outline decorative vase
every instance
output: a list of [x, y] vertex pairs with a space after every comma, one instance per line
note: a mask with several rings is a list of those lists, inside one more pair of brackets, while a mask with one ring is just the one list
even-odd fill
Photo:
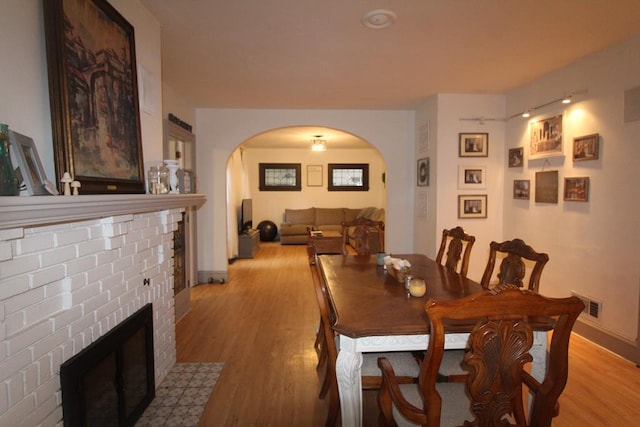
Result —
[[14, 169], [11, 160], [9, 146], [10, 145], [9, 138], [9, 132], [8, 125], [4, 124], [0, 124], [0, 196], [15, 196], [19, 195], [19, 183], [14, 173]]
[[177, 174], [177, 170], [179, 169], [178, 160], [165, 160], [166, 167], [169, 171], [169, 179], [170, 189], [171, 189], [170, 193], [175, 194], [179, 194], [178, 182], [179, 182]]

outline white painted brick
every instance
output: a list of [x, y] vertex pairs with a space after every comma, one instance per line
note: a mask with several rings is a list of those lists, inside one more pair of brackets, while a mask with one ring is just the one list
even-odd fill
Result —
[[15, 228], [13, 229], [8, 229], [0, 230], [0, 241], [5, 241], [23, 238], [24, 236], [24, 229], [22, 228]]
[[84, 256], [94, 254], [99, 252], [105, 250], [105, 241], [102, 239], [97, 239], [93, 240], [89, 240], [75, 244], [78, 251], [79, 256]]
[[72, 276], [68, 276], [63, 280], [63, 284], [65, 288], [65, 292], [71, 293], [72, 292], [78, 290], [82, 288], [88, 284], [87, 278], [87, 274], [83, 272], [84, 273], [77, 274]]
[[37, 364], [32, 364], [22, 371], [22, 379], [24, 387], [24, 393], [29, 394], [35, 391], [35, 390], [38, 385], [38, 371]]
[[2, 262], [2, 267], [0, 270], [0, 280], [4, 279], [21, 274], [24, 274], [37, 269], [39, 267], [37, 254], [30, 254], [32, 255], [20, 256], [16, 256], [11, 260]]
[[19, 312], [9, 314], [6, 316], [4, 329], [5, 329], [6, 336], [11, 336], [16, 334], [23, 330], [26, 324], [24, 311], [17, 311]]
[[40, 302], [44, 300], [44, 289], [39, 288], [37, 289], [33, 289], [28, 291], [14, 296], [5, 300], [5, 304], [7, 314], [15, 313], [24, 309], [27, 307]]
[[6, 412], [9, 406], [8, 403], [9, 398], [8, 391], [8, 384], [5, 382], [0, 382], [0, 414]]
[[54, 223], [56, 224], [40, 225], [38, 226], [25, 228], [24, 231], [25, 237], [30, 235], [47, 233], [64, 231], [65, 230], [70, 230], [79, 223], [73, 223], [74, 225], [70, 223]]
[[49, 268], [39, 270], [31, 274], [31, 287], [33, 288], [40, 287], [46, 284], [63, 279], [66, 273], [63, 265], [56, 265]]
[[73, 261], [66, 263], [67, 271], [67, 275], [70, 276], [80, 273], [83, 273], [92, 269], [97, 265], [97, 261], [95, 256], [84, 256]]
[[29, 416], [23, 423], [24, 427], [28, 427], [36, 425], [39, 427], [52, 427], [56, 426], [63, 416], [62, 411], [58, 406], [57, 398], [55, 393], [43, 397], [49, 397], [42, 402], [42, 398], [39, 399], [39, 396], [36, 396], [36, 401], [37, 409], [32, 413]]
[[104, 224], [100, 223], [95, 223], [88, 227], [89, 237], [91, 239], [101, 239], [105, 237], [104, 228]]
[[62, 345], [68, 340], [68, 331], [65, 329], [61, 329], [48, 336], [44, 339], [36, 343], [31, 347], [33, 359], [36, 360], [41, 358], [44, 356], [52, 349]]
[[49, 233], [45, 234], [38, 234], [28, 237], [21, 239], [15, 241], [16, 251], [16, 255], [23, 255], [46, 250], [53, 248], [55, 243], [53, 234]]
[[8, 384], [9, 405], [14, 405], [19, 402], [25, 398], [23, 378], [21, 373], [16, 372], [4, 381]]
[[71, 230], [66, 230], [59, 232], [54, 235], [56, 244], [56, 246], [66, 246], [86, 241], [89, 237], [89, 228], [74, 228]]
[[3, 280], [0, 280], [0, 301], [5, 300], [20, 294], [29, 290], [30, 282], [29, 278], [27, 274], [22, 274], [24, 275], [15, 276], [11, 278]]
[[129, 230], [128, 223], [116, 223], [112, 224], [102, 224], [102, 235], [105, 237], [115, 237], [125, 235]]
[[64, 284], [68, 281], [66, 277], [61, 280], [58, 280], [54, 282], [46, 284], [43, 288], [45, 293], [45, 298], [51, 298], [56, 296], [63, 295], [67, 292], [68, 286]]
[[87, 313], [96, 311], [100, 307], [105, 304], [109, 301], [108, 293], [104, 292], [96, 295], [95, 296], [84, 301], [83, 306], [83, 310]]
[[100, 252], [97, 255], [97, 259], [98, 265], [106, 264], [107, 263], [111, 263], [118, 259], [120, 255], [119, 251], [115, 250], [108, 250]]
[[[26, 325], [33, 325], [44, 320], [49, 321], [50, 317], [63, 310], [63, 295], [59, 295], [54, 297], [45, 299], [43, 301], [28, 307], [24, 311]], [[52, 331], [54, 325], [50, 325]]]
[[130, 232], [125, 236], [124, 235], [125, 240], [125, 244], [129, 244], [134, 243], [139, 241], [143, 238], [142, 234], [142, 230], [133, 230]]
[[0, 382], [5, 380], [14, 373], [22, 369], [26, 368], [33, 361], [29, 350], [26, 349], [13, 356], [7, 358], [3, 361], [2, 365], [2, 369], [0, 369]]
[[[89, 314], [81, 317], [81, 318], [75, 321], [70, 324], [70, 335], [73, 339], [75, 341], [73, 350], [75, 354], [84, 347], [84, 338], [80, 335], [90, 328], [96, 321], [94, 312]], [[77, 339], [80, 338], [83, 344], [78, 349], [77, 344], [78, 343]]]
[[[113, 316], [119, 309], [119, 302], [116, 300], [112, 300], [104, 304], [99, 307], [96, 311], [96, 315], [98, 319], [110, 318], [108, 316]], [[114, 326], [115, 316], [110, 323], [110, 328]]]
[[128, 222], [133, 220], [133, 214], [125, 214], [123, 215], [108, 217], [101, 219], [100, 222], [106, 224], [112, 224], [124, 222]]
[[38, 376], [37, 380], [38, 384], [43, 383], [54, 377], [54, 373], [52, 369], [52, 353], [50, 352], [39, 358], [41, 359], [36, 360], [34, 364], [37, 368], [37, 372]]
[[8, 345], [8, 353], [9, 357], [15, 355], [52, 333], [53, 329], [50, 322], [46, 321], [27, 327], [18, 335], [10, 337], [6, 340]]
[[118, 237], [114, 237], [105, 239], [105, 249], [108, 250], [113, 250], [118, 249], [125, 245], [125, 237], [123, 236], [116, 236]]
[[40, 266], [44, 268], [54, 265], [58, 265], [76, 258], [77, 256], [77, 251], [75, 246], [65, 246], [63, 247], [59, 247], [54, 250], [42, 252], [39, 255]]
[[13, 253], [12, 246], [10, 243], [0, 241], [0, 262], [5, 261], [7, 261], [12, 259], [14, 255]]
[[121, 258], [114, 260], [113, 265], [113, 271], [116, 272], [121, 272], [126, 270], [130, 268], [133, 264], [133, 256], [129, 256], [123, 257], [121, 255]]
[[113, 274], [112, 264], [106, 264], [104, 265], [99, 265], [95, 268], [92, 269], [87, 272], [87, 279], [88, 283], [96, 282], [106, 278]]
[[7, 411], [0, 416], [0, 426], [19, 426], [24, 419], [31, 413], [35, 410], [35, 400], [33, 396], [29, 396], [13, 406]]
[[54, 331], [57, 331], [63, 329], [71, 323], [76, 321], [82, 317], [82, 308], [79, 304], [54, 315], [51, 319], [53, 326]]
[[[90, 298], [94, 296], [100, 292], [100, 283], [94, 282], [80, 288], [71, 292], [71, 302], [72, 306], [77, 305], [77, 304], [81, 305]], [[85, 309], [84, 314], [89, 314]]]

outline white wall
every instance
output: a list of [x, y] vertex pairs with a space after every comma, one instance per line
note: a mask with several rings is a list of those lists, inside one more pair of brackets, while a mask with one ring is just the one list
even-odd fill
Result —
[[[279, 225], [283, 218], [284, 208], [297, 209], [312, 207], [344, 207], [355, 208], [372, 206], [379, 207], [384, 207], [384, 186], [381, 179], [381, 175], [384, 170], [384, 164], [377, 150], [373, 149], [345, 150], [347, 149], [333, 150], [329, 149], [325, 152], [317, 153], [312, 152], [308, 149], [267, 150], [263, 149], [252, 149], [243, 151], [250, 190], [249, 195], [253, 200], [253, 218], [254, 228], [261, 220], [270, 220]], [[331, 192], [327, 191], [327, 163], [369, 163], [369, 191], [363, 192]], [[259, 163], [301, 163], [302, 190], [293, 192], [282, 191], [278, 192], [259, 191]], [[319, 187], [307, 187], [307, 165], [323, 165], [323, 185]]]
[[[575, 291], [602, 302], [602, 316], [595, 326], [630, 341], [637, 338], [640, 267], [638, 256], [640, 244], [640, 196], [638, 174], [640, 121], [624, 124], [623, 119], [624, 91], [640, 85], [640, 35], [625, 42], [588, 57], [531, 84], [509, 93], [507, 97], [508, 113], [514, 114], [529, 106], [539, 105], [562, 96], [565, 92], [586, 89], [588, 93], [576, 97], [576, 102], [565, 108], [557, 104], [538, 111], [533, 120], [564, 112], [564, 156], [544, 160], [528, 158], [528, 121], [518, 118], [510, 120], [506, 127], [507, 148], [525, 146], [524, 168], [505, 168], [504, 207], [504, 237], [509, 238], [518, 236], [549, 253], [550, 259], [543, 273], [540, 290], [548, 295], [563, 296]], [[530, 201], [512, 200], [512, 183], [514, 179], [530, 179], [533, 187], [536, 173], [543, 170], [559, 170], [559, 202], [555, 204], [535, 203], [533, 189]], [[600, 133], [600, 156], [598, 160], [573, 163], [572, 158], [572, 138], [593, 133]], [[564, 177], [590, 177], [589, 202], [566, 202], [562, 200]]]
[[314, 125], [336, 128], [359, 136], [375, 146], [382, 156], [387, 167], [387, 248], [394, 252], [413, 251], [413, 198], [407, 187], [408, 183], [413, 183], [415, 166], [413, 153], [414, 135], [414, 112], [410, 111], [285, 110], [198, 109], [197, 114], [197, 129], [198, 151], [197, 165], [201, 192], [207, 194], [207, 203], [198, 211], [198, 229], [199, 233], [198, 262], [199, 270], [227, 271], [226, 229], [226, 214], [227, 210], [226, 195], [226, 168], [229, 157], [238, 145], [253, 135], [276, 128], [299, 125]]
[[[440, 243], [442, 230], [460, 226], [468, 233], [476, 236], [476, 242], [472, 251], [468, 276], [474, 280], [480, 281], [488, 258], [488, 248], [491, 240], [502, 241], [502, 221], [504, 158], [504, 122], [488, 120], [492, 118], [503, 118], [505, 114], [505, 99], [503, 95], [472, 95], [442, 94], [431, 98], [419, 108], [416, 126], [419, 138], [419, 128], [429, 121], [429, 146], [423, 155], [419, 153], [421, 145], [418, 139], [416, 146], [419, 157], [430, 156], [431, 182], [429, 187], [417, 187], [416, 194], [424, 194], [424, 196], [416, 196], [416, 201], [425, 196], [427, 200], [427, 218], [418, 216], [419, 205], [416, 205], [416, 228], [421, 231], [416, 236], [416, 250], [434, 258]], [[488, 157], [459, 157], [459, 135], [461, 133], [489, 133]], [[458, 195], [487, 195], [487, 218], [477, 219], [458, 219]], [[460, 189], [458, 179], [460, 166], [471, 166], [486, 167], [486, 188], [477, 190]], [[460, 119], [486, 117], [485, 123]]]

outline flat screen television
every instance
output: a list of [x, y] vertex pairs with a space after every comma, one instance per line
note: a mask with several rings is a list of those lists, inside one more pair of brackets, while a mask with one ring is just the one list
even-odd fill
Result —
[[252, 229], [253, 225], [252, 220], [252, 199], [243, 199], [241, 208], [240, 229], [240, 233], [244, 233], [248, 230]]

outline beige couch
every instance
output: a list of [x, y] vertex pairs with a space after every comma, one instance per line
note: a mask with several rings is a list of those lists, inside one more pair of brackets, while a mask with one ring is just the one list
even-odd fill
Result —
[[[331, 230], [334, 231], [342, 232], [342, 221], [354, 221], [358, 218], [365, 218], [377, 221], [384, 221], [384, 217], [385, 213], [384, 209], [372, 207], [362, 209], [344, 208], [320, 208], [312, 207], [305, 209], [285, 209], [283, 221], [280, 225], [279, 231], [281, 244], [306, 244], [308, 240], [308, 233], [307, 229], [327, 231]], [[372, 251], [377, 251], [378, 242], [377, 235], [372, 236]]]

